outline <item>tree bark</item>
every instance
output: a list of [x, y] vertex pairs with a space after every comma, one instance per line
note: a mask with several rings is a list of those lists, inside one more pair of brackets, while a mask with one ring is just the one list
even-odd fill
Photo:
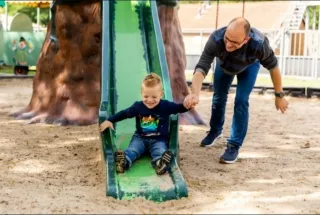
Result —
[[[101, 27], [100, 2], [78, 2], [80, 3], [69, 5], [57, 5], [55, 19], [56, 35], [59, 41], [59, 50], [56, 45], [50, 38], [50, 25], [49, 23], [47, 34], [37, 64], [37, 71], [33, 83], [33, 93], [29, 105], [25, 108], [11, 115], [19, 119], [29, 119], [29, 123], [43, 123], [63, 125], [87, 125], [96, 123], [98, 118], [98, 113], [100, 102], [100, 79], [101, 57]], [[163, 5], [159, 7], [159, 14], [166, 52], [173, 92], [174, 101], [179, 102], [183, 102], [184, 97], [188, 94], [188, 90], [185, 79], [184, 72], [186, 64], [185, 53], [180, 26], [176, 11], [174, 8]], [[180, 116], [181, 123], [186, 124], [202, 124], [203, 122], [196, 112], [193, 110], [188, 113]]]
[[[168, 65], [174, 102], [183, 103], [184, 99], [189, 93], [188, 87], [186, 83], [185, 75], [186, 63], [185, 49], [179, 20], [178, 15], [177, 7], [170, 7], [163, 5], [159, 5], [158, 10], [159, 18], [161, 27], [163, 40], [166, 52], [166, 56]], [[193, 109], [185, 113], [180, 114], [179, 123], [182, 124], [204, 124], [201, 118], [196, 111]]]

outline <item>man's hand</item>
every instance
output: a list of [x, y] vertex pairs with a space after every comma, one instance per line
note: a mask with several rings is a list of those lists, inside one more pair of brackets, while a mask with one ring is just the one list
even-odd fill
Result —
[[100, 132], [103, 132], [105, 129], [110, 128], [114, 130], [113, 124], [109, 121], [107, 120], [103, 122], [100, 126]]
[[285, 112], [288, 107], [288, 103], [289, 104], [287, 100], [284, 98], [280, 98], [276, 97], [275, 102], [276, 109], [279, 110], [283, 113]]
[[190, 94], [187, 96], [186, 97], [184, 101], [184, 104], [185, 108], [190, 109], [190, 108], [194, 108], [196, 104], [200, 103], [199, 102], [199, 100], [198, 96], [197, 96], [194, 94]]

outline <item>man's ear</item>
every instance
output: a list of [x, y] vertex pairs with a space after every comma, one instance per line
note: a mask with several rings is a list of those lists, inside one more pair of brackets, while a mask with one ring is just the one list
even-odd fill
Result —
[[252, 38], [249, 36], [247, 36], [245, 40], [245, 44], [246, 43]]

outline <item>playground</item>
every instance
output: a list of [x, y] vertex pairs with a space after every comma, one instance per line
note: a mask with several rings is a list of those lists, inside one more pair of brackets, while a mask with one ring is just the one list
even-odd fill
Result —
[[[176, 7], [177, 1], [120, 1], [114, 0], [76, 6], [71, 2], [54, 1], [50, 6], [52, 21], [45, 32], [40, 32], [38, 15], [36, 31], [31, 20], [29, 34], [24, 31], [8, 32], [7, 17], [2, 37], [7, 45], [0, 48], [3, 65], [15, 68], [1, 75], [0, 84], [0, 161], [0, 191], [2, 195], [0, 202], [0, 213], [58, 213], [69, 214], [86, 213], [90, 214], [123, 213], [155, 214], [160, 213], [241, 213], [270, 214], [287, 213], [320, 214], [320, 179], [318, 163], [320, 147], [318, 125], [320, 118], [319, 82], [317, 69], [320, 46], [310, 47], [320, 34], [315, 32], [317, 4], [313, 3], [295, 5], [292, 11], [312, 9], [314, 22], [311, 40], [308, 35], [308, 18], [301, 18], [301, 11], [296, 25], [288, 24], [271, 34], [273, 50], [278, 53], [279, 62], [284, 78], [283, 90], [290, 105], [285, 115], [276, 110], [274, 95], [270, 80], [266, 81], [267, 70], [262, 67], [250, 100], [250, 121], [245, 143], [241, 148], [239, 160], [233, 165], [219, 164], [219, 157], [224, 151], [230, 131], [234, 105], [236, 82], [232, 84], [227, 105], [223, 136], [212, 148], [198, 147], [209, 128], [212, 99], [212, 70], [208, 74], [200, 96], [200, 102], [195, 109], [179, 115], [171, 115], [169, 122], [168, 147], [173, 154], [168, 171], [163, 175], [157, 175], [150, 163], [150, 156], [141, 156], [131, 168], [120, 175], [115, 168], [115, 151], [127, 147], [135, 130], [135, 118], [115, 123], [115, 130], [108, 129], [99, 133], [99, 126], [110, 116], [141, 99], [141, 81], [147, 74], [154, 72], [161, 77], [163, 84], [163, 99], [181, 101], [188, 89], [194, 66], [199, 57], [198, 49], [203, 46], [203, 41], [211, 30], [207, 29], [197, 36], [198, 29], [180, 31]], [[284, 34], [285, 29], [300, 28], [305, 19], [306, 38], [296, 51], [296, 41]], [[214, 6], [208, 0], [193, 18], [199, 21], [209, 17]], [[27, 74], [31, 66], [36, 66], [36, 74]], [[245, 13], [245, 1], [242, 1], [242, 17]], [[36, 3], [37, 12], [40, 16], [40, 5]], [[215, 11], [219, 12], [219, 0]], [[200, 116], [206, 125], [201, 125]], [[191, 9], [181, 4], [181, 8]], [[183, 43], [188, 43], [185, 51]], [[63, 14], [67, 18], [59, 19]]]
[[[83, 127], [73, 126], [64, 127], [44, 124], [25, 125], [25, 121], [12, 119], [7, 114], [26, 105], [32, 92], [32, 80], [28, 79], [12, 80], [0, 80], [0, 145], [1, 149], [0, 180], [0, 207], [2, 212], [13, 213], [121, 213], [210, 213], [269, 213], [320, 214], [319, 197], [320, 181], [318, 164], [320, 147], [318, 125], [320, 118], [320, 99], [289, 98], [290, 108], [285, 115], [275, 111], [273, 96], [253, 93], [251, 97], [250, 121], [246, 143], [241, 150], [239, 162], [233, 165], [219, 164], [218, 159], [226, 144], [225, 138], [229, 135], [229, 130], [223, 130], [224, 137], [216, 146], [206, 149], [200, 148], [198, 144], [208, 128], [201, 126], [180, 126], [180, 144], [181, 170], [188, 185], [189, 197], [178, 200], [167, 201], [160, 204], [140, 198], [129, 200], [119, 200], [105, 196], [106, 181], [101, 161], [99, 133], [97, 124]], [[204, 91], [201, 94], [201, 103], [196, 107], [207, 123], [208, 121], [212, 93]], [[226, 128], [230, 127], [234, 96], [232, 92], [227, 106]]]

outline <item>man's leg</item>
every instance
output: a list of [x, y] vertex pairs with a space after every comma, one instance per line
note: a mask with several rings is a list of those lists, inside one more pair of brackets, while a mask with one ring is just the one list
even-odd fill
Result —
[[217, 58], [217, 62], [214, 75], [214, 82], [213, 87], [214, 93], [212, 102], [212, 106], [210, 124], [210, 130], [208, 134], [202, 141], [200, 145], [205, 147], [214, 145], [215, 141], [220, 138], [222, 131], [225, 118], [225, 110], [227, 99], [228, 93], [231, 85], [234, 78], [234, 76], [232, 76], [225, 74], [223, 70], [220, 66], [220, 62]]
[[234, 112], [230, 134], [230, 138], [228, 138], [228, 145], [224, 155], [221, 156], [221, 161], [225, 163], [233, 163], [237, 160], [238, 156], [238, 151], [242, 144], [245, 138], [247, 132], [249, 116], [249, 97], [251, 93], [255, 83], [260, 67], [260, 62], [255, 62], [257, 63], [252, 64], [244, 71], [237, 76], [237, 87], [234, 108]]

